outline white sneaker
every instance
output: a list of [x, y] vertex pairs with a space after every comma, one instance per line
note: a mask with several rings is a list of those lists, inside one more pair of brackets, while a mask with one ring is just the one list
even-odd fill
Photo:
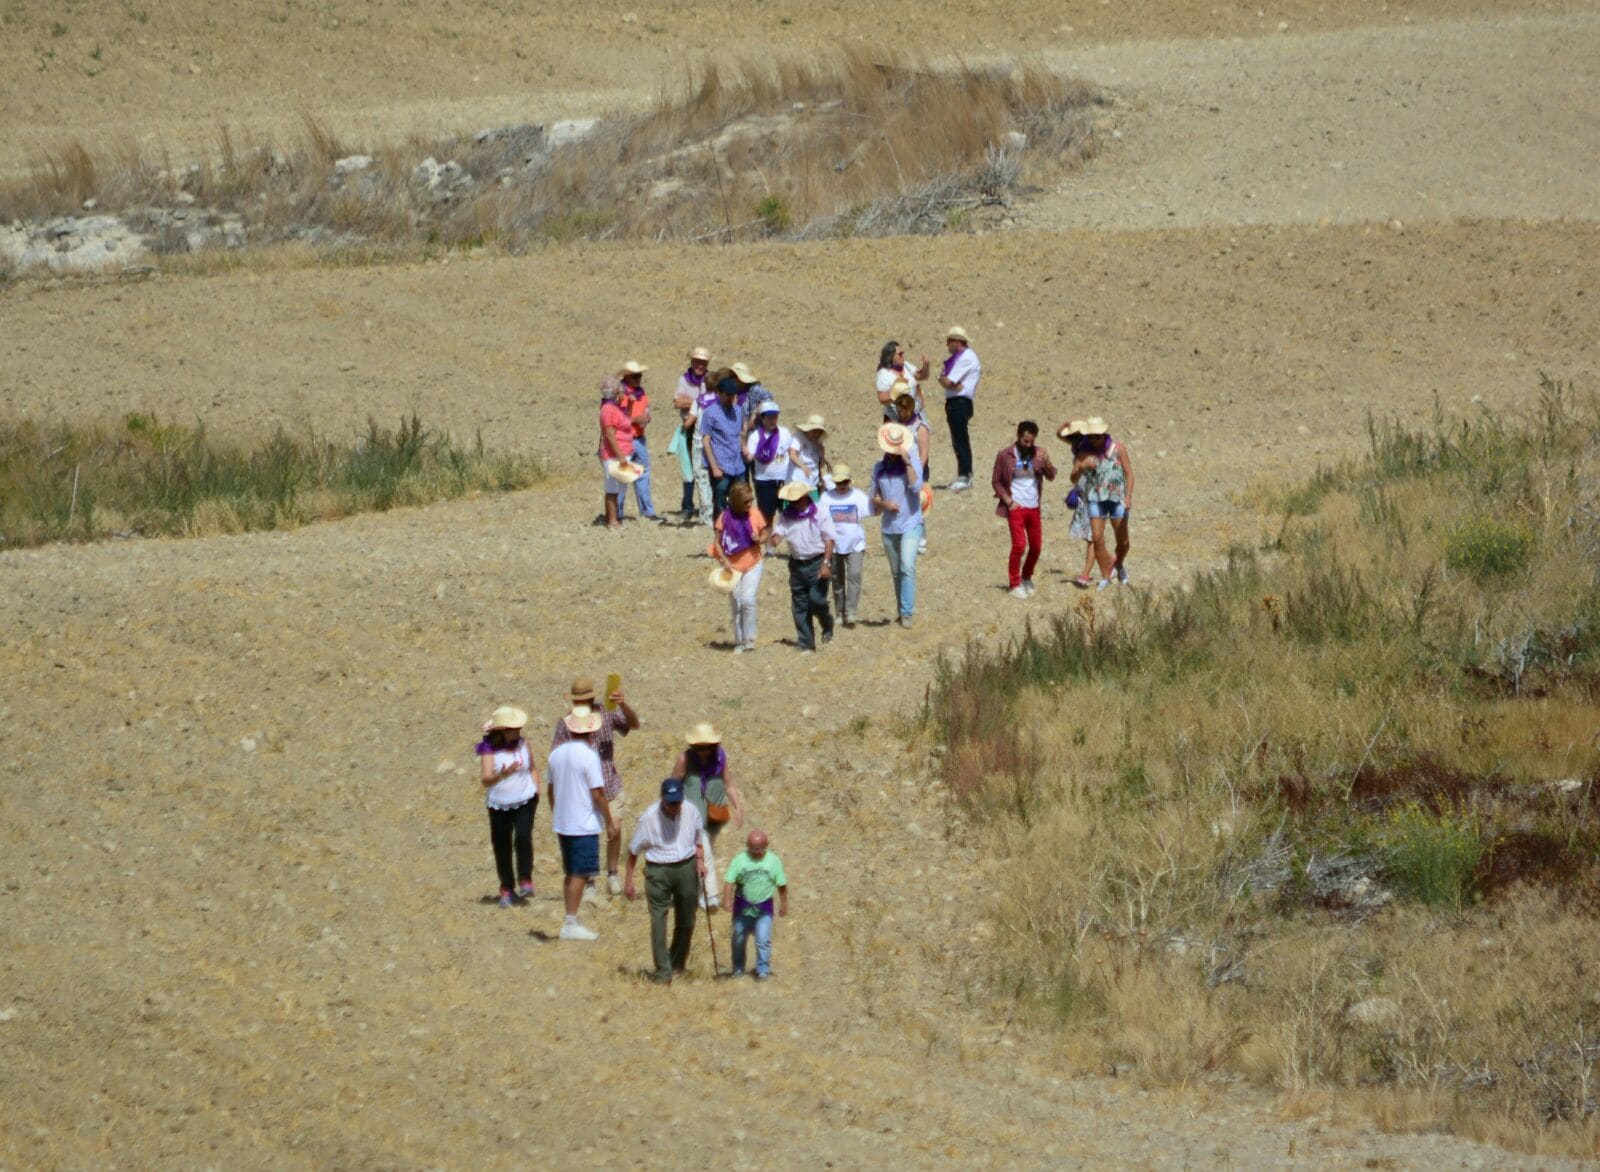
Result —
[[970, 479], [963, 477], [959, 477], [948, 484], [948, 491], [955, 492], [965, 491], [971, 487]]
[[609, 873], [606, 880], [608, 893], [613, 896], [622, 894], [623, 890], [623, 886], [619, 876], [615, 873]]
[[1024, 579], [1021, 584], [1028, 597], [1032, 597], [1036, 591], [1036, 587], [1034, 583], [1031, 579]]
[[927, 554], [928, 544], [926, 539], [920, 539], [918, 547], [918, 551], [919, 555]]
[[1107, 588], [1111, 585], [1113, 580], [1111, 579], [1102, 578], [1096, 582], [1095, 590], [1103, 590]]
[[749, 650], [749, 646], [743, 643], [739, 643], [734, 646], [733, 651], [734, 654], [742, 654]]
[[1024, 586], [1020, 585], [1011, 589], [1007, 592], [1011, 597], [1021, 600], [1025, 600], [1029, 597], [1029, 593]]
[[594, 941], [598, 939], [598, 933], [578, 923], [564, 923], [559, 934], [559, 939], [566, 941]]
[[1122, 565], [1117, 565], [1115, 569], [1116, 578], [1119, 584], [1124, 585], [1129, 585], [1129, 577], [1126, 570]]
[[584, 887], [583, 893], [581, 899], [581, 903], [590, 904], [597, 902], [598, 898], [595, 885], [591, 882]]

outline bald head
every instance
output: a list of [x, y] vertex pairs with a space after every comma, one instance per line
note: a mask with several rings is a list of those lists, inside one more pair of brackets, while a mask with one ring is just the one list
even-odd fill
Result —
[[769, 845], [767, 833], [759, 828], [751, 830], [747, 837], [747, 849], [750, 854], [757, 856], [764, 854]]

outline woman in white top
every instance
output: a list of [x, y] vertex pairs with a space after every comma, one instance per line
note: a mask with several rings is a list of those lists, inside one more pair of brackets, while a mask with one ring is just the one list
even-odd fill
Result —
[[924, 406], [919, 384], [927, 379], [931, 370], [930, 360], [924, 355], [920, 367], [913, 367], [907, 361], [904, 349], [897, 341], [889, 340], [881, 350], [875, 381], [875, 389], [884, 422], [896, 422], [894, 383], [904, 381], [916, 402], [918, 413], [922, 412]]
[[791, 476], [791, 451], [794, 445], [794, 435], [778, 423], [780, 408], [776, 401], [769, 399], [762, 403], [756, 427], [749, 432], [745, 442], [745, 455], [752, 469], [757, 505], [766, 519], [776, 517], [779, 506], [779, 491]]
[[[483, 726], [484, 737], [475, 747], [480, 759], [480, 772], [490, 824], [492, 847], [499, 879], [499, 907], [509, 908], [519, 899], [533, 898], [535, 891], [532, 879], [533, 857], [532, 828], [538, 802], [539, 780], [528, 745], [521, 732], [528, 719], [524, 711], [510, 706], [500, 706]], [[516, 865], [513, 873], [513, 853]]]
[[813, 414], [798, 426], [790, 451], [792, 466], [790, 479], [802, 481], [806, 484], [814, 500], [818, 499], [824, 484], [824, 476], [829, 470], [825, 447], [826, 431], [824, 418], [820, 415]]

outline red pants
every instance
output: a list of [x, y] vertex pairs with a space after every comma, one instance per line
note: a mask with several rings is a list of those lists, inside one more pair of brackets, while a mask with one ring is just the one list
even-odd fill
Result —
[[1040, 508], [1011, 507], [1008, 511], [1008, 520], [1011, 536], [1011, 548], [1009, 560], [1009, 584], [1012, 589], [1018, 587], [1025, 578], [1031, 580], [1042, 549], [1042, 529]]

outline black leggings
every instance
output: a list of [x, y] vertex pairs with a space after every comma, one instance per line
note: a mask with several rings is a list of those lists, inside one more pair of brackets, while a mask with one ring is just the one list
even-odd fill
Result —
[[[539, 799], [535, 796], [520, 806], [507, 810], [488, 808], [492, 844], [501, 891], [511, 891], [515, 889], [517, 879], [524, 883], [531, 883], [533, 862], [532, 827]], [[512, 863], [513, 849], [516, 857], [516, 875], [514, 879]]]

